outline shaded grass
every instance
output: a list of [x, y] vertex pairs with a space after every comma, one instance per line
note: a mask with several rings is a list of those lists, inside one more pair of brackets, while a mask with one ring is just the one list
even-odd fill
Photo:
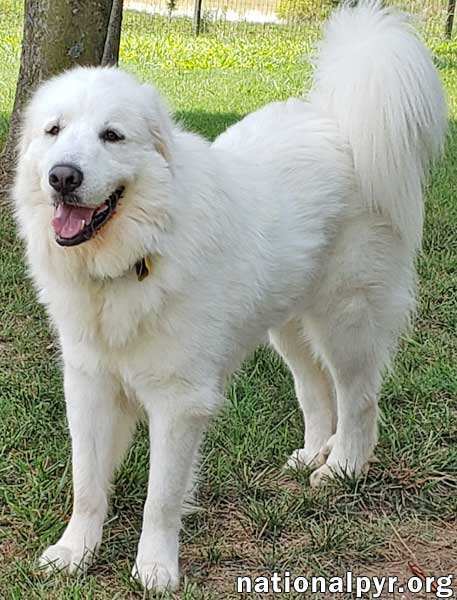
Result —
[[[284, 474], [280, 468], [292, 450], [301, 444], [302, 426], [290, 376], [278, 357], [261, 348], [233, 379], [228, 389], [228, 403], [205, 440], [199, 497], [200, 511], [186, 519], [183, 535], [182, 562], [186, 580], [180, 598], [232, 597], [234, 574], [254, 574], [289, 569], [298, 574], [335, 575], [349, 568], [376, 569], [379, 575], [394, 549], [405, 562], [409, 559], [398, 537], [415, 549], [418, 539], [434, 550], [421, 552], [420, 559], [432, 575], [440, 555], [440, 568], [457, 570], [451, 553], [436, 546], [444, 532], [451, 538], [457, 512], [457, 306], [457, 204], [454, 185], [457, 180], [457, 127], [453, 124], [445, 160], [436, 169], [427, 194], [427, 215], [424, 249], [419, 262], [420, 284], [419, 310], [413, 331], [404, 338], [393, 371], [384, 384], [381, 403], [383, 418], [378, 455], [380, 462], [361, 480], [338, 481], [325, 491], [310, 490], [306, 474]], [[140, 598], [144, 595], [128, 577], [139, 534], [147, 477], [148, 452], [145, 431], [142, 427], [118, 477], [100, 559], [86, 576], [44, 578], [36, 573], [34, 561], [39, 551], [58, 537], [71, 512], [69, 448], [57, 347], [25, 273], [21, 249], [8, 211], [0, 210], [0, 303], [2, 310], [0, 341], [0, 597], [10, 599]], [[123, 65], [159, 86], [185, 125], [211, 138], [249, 111], [266, 102], [300, 93], [309, 83], [310, 70], [296, 39], [289, 42], [276, 33], [246, 27], [240, 40], [230, 31], [212, 45], [210, 36], [197, 41], [177, 24], [175, 31], [158, 19], [152, 23], [143, 16], [127, 14], [122, 52]], [[20, 30], [19, 2], [0, 0], [0, 9], [9, 9], [1, 30], [0, 79], [4, 87], [0, 96], [0, 137], [11, 108], [18, 61]], [[452, 44], [436, 43], [437, 60], [448, 90], [453, 118], [457, 116], [457, 54]], [[179, 52], [169, 53], [175, 36]]]

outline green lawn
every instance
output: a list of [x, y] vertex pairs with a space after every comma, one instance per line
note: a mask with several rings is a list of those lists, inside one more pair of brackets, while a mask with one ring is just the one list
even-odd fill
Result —
[[[286, 475], [280, 470], [289, 453], [301, 443], [302, 425], [289, 374], [276, 356], [262, 348], [229, 385], [227, 410], [218, 418], [206, 440], [199, 495], [200, 511], [186, 519], [182, 540], [182, 570], [186, 583], [179, 598], [233, 598], [234, 575], [289, 570], [302, 575], [337, 575], [350, 568], [361, 573], [409, 576], [408, 561], [418, 564], [428, 574], [457, 573], [457, 286], [457, 125], [452, 125], [445, 161], [436, 168], [427, 196], [427, 221], [424, 250], [420, 260], [420, 301], [413, 331], [404, 338], [392, 375], [386, 380], [381, 401], [383, 415], [377, 465], [360, 481], [341, 481], [324, 490], [310, 490], [306, 475]], [[124, 599], [146, 597], [129, 577], [137, 543], [146, 488], [148, 455], [144, 429], [140, 433], [117, 480], [104, 545], [98, 561], [85, 577], [44, 577], [36, 572], [35, 560], [40, 550], [57, 538], [70, 514], [71, 500], [69, 446], [65, 418], [58, 349], [29, 283], [9, 211], [0, 206], [0, 304], [2, 308], [0, 336], [0, 599]], [[266, 102], [300, 93], [310, 80], [308, 57], [314, 34], [244, 26], [215, 29], [195, 40], [189, 33], [189, 23], [158, 20], [127, 13], [122, 48], [123, 66], [158, 84], [185, 125], [211, 138], [249, 111]], [[22, 25], [19, 0], [0, 0], [0, 141], [4, 137], [13, 100]], [[457, 45], [430, 40], [450, 96], [452, 119], [457, 118]]]

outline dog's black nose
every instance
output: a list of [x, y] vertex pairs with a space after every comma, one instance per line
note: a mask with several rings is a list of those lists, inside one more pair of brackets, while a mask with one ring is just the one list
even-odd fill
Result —
[[70, 193], [77, 189], [81, 184], [83, 180], [83, 174], [80, 169], [70, 164], [57, 164], [50, 170], [48, 179], [50, 186], [58, 192], [62, 194]]

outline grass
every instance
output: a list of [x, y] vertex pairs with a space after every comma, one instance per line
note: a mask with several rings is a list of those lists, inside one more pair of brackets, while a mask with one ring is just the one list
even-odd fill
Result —
[[[413, 330], [404, 338], [392, 374], [386, 379], [381, 400], [383, 415], [377, 465], [360, 481], [340, 481], [323, 491], [310, 490], [306, 475], [285, 475], [280, 469], [289, 453], [301, 443], [302, 426], [289, 375], [277, 356], [261, 348], [229, 385], [227, 407], [214, 424], [205, 442], [199, 499], [202, 510], [186, 519], [182, 540], [182, 569], [185, 579], [180, 599], [233, 598], [234, 576], [289, 569], [296, 574], [336, 575], [350, 568], [361, 573], [409, 575], [408, 560], [417, 563], [429, 574], [457, 573], [457, 371], [454, 360], [457, 355], [457, 203], [455, 195], [457, 172], [457, 49], [454, 43], [430, 40], [449, 94], [453, 124], [444, 161], [436, 168], [427, 195], [427, 218], [424, 249], [419, 262], [420, 284], [419, 310]], [[125, 599], [145, 597], [129, 577], [139, 532], [147, 478], [147, 446], [144, 428], [140, 431], [117, 480], [103, 547], [98, 562], [85, 576], [44, 578], [34, 569], [37, 553], [57, 538], [70, 514], [71, 502], [69, 446], [59, 365], [58, 349], [25, 272], [22, 253], [8, 210], [0, 209], [0, 304], [3, 308], [0, 335], [0, 598], [15, 600], [24, 598], [63, 599]], [[314, 32], [305, 40], [302, 32], [241, 26], [212, 31], [196, 39], [190, 35], [188, 23], [168, 21], [127, 13], [122, 48], [122, 65], [159, 86], [185, 125], [211, 138], [249, 111], [269, 101], [300, 93], [309, 84], [310, 72], [307, 59]], [[4, 138], [13, 99], [21, 32], [20, 3], [16, 0], [0, 0], [2, 16], [0, 54], [0, 138]]]

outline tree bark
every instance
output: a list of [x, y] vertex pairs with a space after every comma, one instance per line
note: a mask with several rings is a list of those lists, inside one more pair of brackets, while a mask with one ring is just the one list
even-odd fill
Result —
[[105, 48], [110, 64], [116, 63], [118, 54], [122, 12], [122, 0], [25, 0], [24, 24], [21, 61], [15, 99], [8, 138], [1, 158], [4, 172], [10, 173], [13, 165], [21, 112], [28, 99], [40, 82], [75, 65], [100, 65], [104, 57]]
[[112, 0], [112, 4], [110, 17], [106, 36], [103, 55], [101, 63], [104, 66], [117, 66], [119, 58], [119, 52], [123, 11], [123, 0]]
[[452, 37], [453, 28], [456, 9], [456, 0], [449, 0], [448, 5], [447, 17], [446, 22], [446, 37], [449, 39], [453, 38]]
[[195, 0], [194, 8], [193, 25], [193, 30], [195, 35], [199, 35], [201, 26], [202, 0]]

